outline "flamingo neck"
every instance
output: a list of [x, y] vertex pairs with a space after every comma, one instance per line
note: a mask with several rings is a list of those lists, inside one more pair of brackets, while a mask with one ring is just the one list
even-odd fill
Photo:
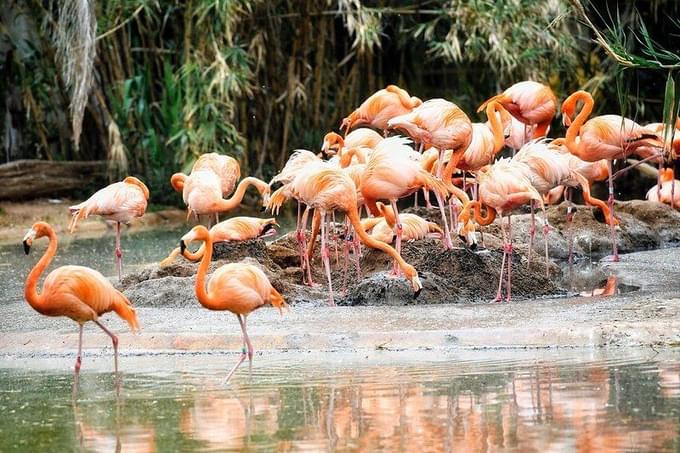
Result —
[[205, 250], [197, 272], [195, 288], [197, 298], [202, 305], [207, 308], [212, 310], [216, 310], [220, 309], [216, 305], [213, 295], [206, 290], [206, 284], [207, 272], [212, 258], [213, 250], [213, 245], [211, 237], [209, 233], [204, 239], [203, 237]]
[[42, 295], [38, 294], [37, 287], [38, 280], [44, 271], [51, 262], [56, 253], [58, 242], [56, 235], [52, 229], [49, 229], [47, 233], [49, 240], [48, 248], [44, 254], [28, 275], [25, 286], [25, 298], [31, 307], [40, 313], [45, 313], [45, 301]]
[[462, 223], [467, 224], [470, 218], [470, 211], [472, 211], [475, 221], [481, 226], [485, 226], [491, 224], [495, 219], [497, 213], [495, 209], [489, 206], [486, 206], [486, 213], [483, 217], [481, 212], [482, 204], [481, 202], [475, 200], [470, 202], [466, 204], [459, 218]]
[[353, 207], [346, 211], [346, 214], [359, 238], [368, 247], [381, 250], [397, 261], [405, 276], [409, 278], [413, 277], [412, 268], [407, 264], [396, 250], [387, 244], [376, 240], [366, 233], [362, 227], [356, 207]]
[[574, 99], [574, 103], [582, 100], [583, 106], [567, 130], [565, 138], [565, 144], [571, 153], [578, 156], [581, 150], [579, 144], [576, 143], [576, 139], [580, 132], [580, 129], [589, 117], [592, 112], [594, 104], [592, 96], [588, 93], [584, 91], [579, 91], [570, 96]]
[[490, 129], [493, 135], [494, 139], [494, 154], [498, 153], [502, 149], [504, 145], [505, 138], [503, 132], [503, 128], [501, 123], [496, 112], [500, 113], [503, 108], [498, 102], [492, 102], [487, 105], [486, 110], [487, 117], [490, 124]]
[[259, 179], [254, 177], [246, 177], [239, 183], [235, 192], [229, 199], [220, 199], [216, 204], [217, 209], [220, 211], [228, 211], [238, 207], [241, 203], [248, 187], [255, 186], [262, 195], [268, 186], [268, 185]]

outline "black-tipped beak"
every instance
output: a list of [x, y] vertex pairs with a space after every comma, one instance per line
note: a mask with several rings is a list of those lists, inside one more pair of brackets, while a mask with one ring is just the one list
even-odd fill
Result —
[[30, 245], [28, 242], [29, 241], [24, 240], [23, 243], [23, 248], [26, 255], [28, 255], [30, 251], [31, 246]]
[[260, 212], [265, 212], [267, 208], [264, 206], [263, 205], [260, 209]]
[[261, 233], [261, 235], [263, 235], [269, 231], [275, 228], [274, 225], [270, 224], [267, 224], [263, 229]]
[[473, 243], [469, 245], [469, 249], [473, 251], [477, 249], [477, 243]]
[[180, 251], [182, 254], [184, 253], [186, 249], [186, 245], [184, 241], [185, 240], [180, 240], [180, 244], [179, 242], [180, 247]]
[[413, 300], [417, 299], [422, 290], [422, 288], [420, 288], [414, 292]]

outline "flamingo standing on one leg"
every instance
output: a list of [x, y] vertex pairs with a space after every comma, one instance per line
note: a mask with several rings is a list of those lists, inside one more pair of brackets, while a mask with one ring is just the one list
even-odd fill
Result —
[[550, 87], [540, 83], [532, 81], [525, 81], [514, 84], [503, 92], [503, 93], [492, 97], [486, 101], [479, 107], [478, 111], [484, 110], [489, 102], [495, 101], [501, 104], [511, 115], [524, 124], [529, 127], [536, 125], [532, 135], [532, 139], [540, 138], [546, 135], [549, 126], [556, 113], [557, 107], [557, 99]]
[[[244, 241], [258, 238], [262, 239], [276, 234], [278, 225], [274, 218], [264, 219], [249, 217], [233, 217], [215, 225], [209, 230], [212, 238], [213, 243]], [[174, 249], [169, 256], [160, 262], [160, 266], [164, 267], [169, 265], [173, 262], [175, 258], [181, 254], [187, 259], [195, 262], [201, 259], [205, 251], [205, 243], [194, 254], [187, 248], [182, 252], [179, 247]]]
[[362, 227], [358, 211], [357, 188], [351, 178], [341, 169], [331, 167], [321, 164], [310, 166], [309, 170], [301, 174], [290, 184], [289, 188], [282, 188], [273, 193], [268, 207], [274, 212], [279, 209], [282, 203], [287, 199], [286, 190], [290, 190], [292, 196], [310, 207], [319, 211], [322, 240], [322, 256], [329, 283], [329, 301], [332, 306], [333, 301], [329, 258], [324, 224], [326, 213], [336, 210], [344, 212], [361, 241], [369, 247], [382, 250], [396, 260], [404, 274], [409, 279], [417, 297], [423, 286], [413, 266], [406, 263], [396, 250], [386, 244], [371, 238]]
[[90, 215], [99, 215], [116, 222], [116, 233], [115, 252], [119, 281], [122, 274], [122, 251], [120, 245], [120, 235], [121, 223], [127, 224], [134, 218], [144, 216], [149, 196], [149, 191], [145, 184], [135, 177], [128, 176], [121, 182], [114, 183], [98, 191], [87, 200], [79, 204], [69, 207], [72, 217], [69, 229], [72, 234], [78, 221], [86, 218]]
[[69, 265], [60, 267], [49, 273], [43, 284], [42, 293], [38, 293], [37, 285], [41, 275], [51, 262], [56, 253], [58, 244], [56, 234], [50, 225], [44, 222], [36, 222], [23, 238], [24, 251], [28, 254], [34, 240], [48, 236], [49, 245], [45, 253], [27, 276], [24, 295], [27, 302], [39, 313], [49, 316], [66, 316], [79, 323], [79, 336], [78, 353], [75, 365], [74, 384], [74, 396], [76, 391], [79, 373], [82, 361], [82, 348], [83, 326], [85, 322], [92, 321], [97, 325], [111, 338], [114, 350], [114, 360], [115, 372], [118, 373], [118, 338], [98, 320], [100, 316], [113, 310], [127, 322], [133, 331], [138, 329], [139, 325], [135, 310], [125, 296], [113, 287], [109, 280], [97, 271], [87, 267]]
[[184, 249], [187, 243], [196, 240], [204, 242], [205, 252], [201, 260], [196, 277], [195, 291], [198, 301], [206, 308], [211, 310], [228, 311], [236, 315], [242, 330], [243, 342], [242, 352], [239, 360], [226, 377], [228, 381], [247, 356], [252, 369], [253, 347], [247, 333], [246, 322], [247, 316], [255, 310], [265, 305], [272, 305], [280, 310], [288, 306], [279, 292], [273, 287], [264, 273], [255, 266], [243, 263], [230, 263], [222, 266], [215, 271], [206, 285], [206, 277], [212, 256], [212, 239], [208, 230], [204, 226], [200, 225], [195, 227], [180, 240], [180, 249]]
[[355, 126], [360, 125], [366, 125], [373, 128], [386, 131], [388, 127], [388, 121], [392, 118], [409, 112], [413, 109], [421, 105], [422, 101], [416, 97], [411, 97], [409, 93], [395, 85], [388, 85], [386, 88], [378, 91], [365, 100], [355, 111], [342, 120], [340, 130], [344, 129], [346, 134]]
[[[607, 159], [609, 166], [609, 195], [608, 199], [609, 209], [613, 215], [614, 193], [612, 166], [612, 160], [618, 158], [625, 158], [640, 147], [649, 146], [663, 148], [663, 143], [659, 138], [631, 120], [617, 115], [604, 115], [588, 119], [592, 111], [594, 104], [592, 96], [587, 91], [577, 91], [568, 97], [562, 104], [562, 109], [565, 119], [573, 118], [577, 104], [580, 100], [584, 105], [569, 126], [565, 138], [565, 144], [569, 151], [581, 159], [590, 162]], [[614, 223], [610, 221], [610, 229], [613, 251], [613, 261], [619, 261], [615, 227]]]
[[[472, 210], [476, 221], [481, 225], [488, 225], [494, 220], [497, 212], [501, 217], [501, 228], [504, 252], [499, 279], [498, 291], [495, 301], [502, 301], [502, 288], [504, 268], [507, 260], [508, 264], [506, 287], [506, 300], [511, 301], [512, 248], [511, 211], [522, 205], [535, 201], [543, 208], [543, 199], [517, 164], [513, 164], [509, 159], [501, 159], [493, 165], [478, 172], [478, 177], [479, 200], [469, 202], [462, 210], [461, 219], [464, 224], [468, 226]], [[508, 216], [508, 230], [507, 235], [502, 220], [506, 212]], [[480, 213], [482, 204], [487, 206], [487, 213], [483, 218]]]

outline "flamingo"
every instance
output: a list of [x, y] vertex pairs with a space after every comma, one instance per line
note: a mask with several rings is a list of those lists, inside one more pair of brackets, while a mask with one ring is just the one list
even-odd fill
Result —
[[[404, 137], [397, 136], [383, 139], [371, 155], [362, 176], [360, 189], [366, 205], [373, 215], [380, 215], [375, 202], [382, 199], [389, 200], [396, 218], [396, 251], [400, 254], [401, 246], [402, 227], [396, 203], [398, 199], [407, 196], [424, 187], [434, 190], [440, 200], [445, 198], [448, 194], [445, 185], [421, 167], [419, 163], [409, 158], [409, 153], [414, 152], [407, 144], [411, 142]], [[451, 239], [446, 228], [447, 233], [443, 239], [446, 248], [452, 248]], [[444, 217], [443, 205], [439, 206]]]
[[[240, 166], [237, 160], [229, 156], [216, 153], [205, 153], [198, 158], [192, 167], [192, 171], [207, 169], [211, 170], [218, 176], [220, 180], [223, 197], [228, 197], [233, 191], [237, 182], [240, 178]], [[182, 192], [185, 181], [188, 176], [183, 173], [176, 173], [171, 176], [171, 185], [177, 192]]]
[[475, 171], [492, 162], [497, 153], [503, 149], [505, 138], [502, 124], [497, 113], [505, 109], [496, 101], [487, 103], [486, 112], [488, 120], [486, 123], [472, 123], [472, 137], [470, 143], [457, 164], [457, 168], [464, 171]]
[[[367, 230], [371, 230], [371, 236], [377, 240], [384, 242], [388, 244], [392, 243], [395, 237], [396, 218], [391, 207], [378, 202], [377, 207], [382, 216], [362, 220], [362, 225]], [[414, 214], [407, 213], [399, 215], [403, 226], [403, 240], [408, 242], [422, 239], [430, 237], [435, 238], [442, 238], [444, 233], [436, 223], [430, 222]]]
[[382, 136], [373, 130], [368, 128], [357, 128], [348, 134], [345, 138], [334, 132], [330, 132], [325, 135], [321, 150], [327, 155], [332, 156], [340, 152], [341, 150], [356, 147], [363, 146], [373, 149], [382, 140]]
[[135, 177], [129, 176], [122, 181], [112, 184], [98, 191], [87, 200], [79, 204], [68, 207], [72, 217], [69, 229], [73, 233], [79, 220], [84, 219], [91, 215], [99, 215], [116, 222], [115, 252], [119, 281], [122, 274], [122, 251], [120, 245], [120, 235], [121, 223], [127, 224], [133, 219], [144, 215], [149, 197], [149, 191], [145, 184]]
[[423, 103], [419, 98], [410, 96], [408, 92], [395, 85], [389, 85], [384, 89], [379, 90], [364, 101], [359, 108], [343, 119], [340, 129], [344, 129], [346, 134], [355, 126], [364, 124], [376, 129], [386, 131], [388, 127], [388, 121], [392, 118], [407, 113]]
[[100, 322], [99, 316], [112, 311], [125, 320], [133, 331], [138, 329], [139, 325], [135, 310], [125, 296], [113, 287], [110, 281], [100, 273], [88, 267], [70, 265], [59, 267], [48, 274], [43, 284], [42, 293], [38, 293], [37, 284], [41, 276], [56, 254], [58, 243], [57, 237], [52, 227], [47, 222], [36, 222], [23, 238], [24, 251], [28, 255], [34, 240], [44, 237], [48, 237], [49, 243], [47, 250], [29, 274], [25, 286], [24, 296], [29, 305], [39, 313], [48, 316], [66, 316], [79, 323], [79, 341], [74, 376], [74, 396], [76, 391], [82, 360], [83, 325], [88, 321], [92, 321], [98, 326], [111, 338], [114, 350], [114, 370], [118, 374], [118, 337]]
[[660, 190], [658, 185], [653, 186], [646, 194], [646, 200], [668, 204], [673, 208], [680, 206], [680, 186], [677, 186], [680, 182], [674, 178], [674, 172], [672, 168], [667, 168], [662, 170], [660, 177]]
[[204, 226], [198, 225], [180, 239], [180, 249], [183, 251], [188, 243], [194, 241], [203, 241], [205, 252], [201, 260], [196, 277], [195, 291], [197, 298], [201, 305], [208, 309], [222, 311], [226, 310], [236, 315], [242, 330], [243, 344], [242, 352], [239, 360], [226, 377], [227, 382], [245, 359], [247, 355], [252, 370], [253, 347], [247, 333], [246, 322], [247, 316], [255, 310], [265, 305], [272, 305], [281, 311], [288, 306], [279, 292], [273, 287], [264, 273], [258, 267], [244, 263], [230, 263], [222, 266], [213, 273], [206, 287], [206, 277], [213, 253], [213, 241], [210, 233]]
[[230, 211], [236, 208], [240, 205], [248, 187], [253, 186], [258, 190], [263, 200], [263, 206], [267, 202], [270, 191], [270, 188], [268, 184], [255, 177], [247, 177], [240, 181], [235, 191], [230, 198], [223, 200], [221, 179], [213, 170], [206, 168], [195, 169], [184, 181], [183, 188], [183, 199], [188, 208], [188, 215], [210, 215]]
[[[512, 163], [510, 159], [501, 159], [492, 165], [479, 171], [477, 176], [478, 184], [479, 200], [471, 201], [465, 205], [461, 214], [461, 220], [468, 226], [472, 210], [475, 220], [481, 225], [489, 225], [495, 218], [498, 213], [501, 217], [501, 229], [503, 240], [504, 253], [502, 261], [497, 295], [494, 301], [501, 301], [503, 277], [506, 261], [508, 261], [508, 266], [506, 286], [506, 300], [511, 301], [512, 247], [511, 211], [516, 208], [532, 201], [538, 202], [544, 211], [544, 207], [542, 197], [517, 163]], [[507, 234], [502, 221], [503, 217], [507, 212], [508, 218], [508, 229]], [[482, 216], [481, 211], [482, 206], [487, 206], [487, 213]]]
[[[588, 119], [592, 111], [594, 104], [593, 98], [588, 92], [581, 90], [570, 95], [562, 104], [562, 110], [566, 122], [570, 122], [565, 138], [565, 145], [571, 153], [583, 160], [592, 162], [604, 159], [608, 160], [609, 180], [609, 195], [608, 200], [609, 210], [613, 216], [614, 192], [612, 166], [612, 160], [616, 158], [625, 158], [638, 148], [644, 146], [663, 147], [663, 143], [658, 137], [631, 120], [617, 115], [604, 115]], [[612, 242], [614, 261], [619, 261], [615, 227], [614, 223], [610, 221], [610, 231]], [[583, 106], [574, 120], [570, 121], [574, 115], [578, 101], [583, 102]]]
[[523, 81], [515, 84], [508, 88], [502, 93], [492, 97], [486, 101], [479, 107], [478, 111], [484, 110], [489, 102], [495, 101], [499, 103], [514, 117], [528, 127], [536, 126], [532, 135], [532, 139], [544, 137], [547, 133], [550, 123], [556, 114], [557, 106], [557, 99], [550, 87], [534, 81]]
[[381, 250], [396, 260], [404, 274], [409, 280], [415, 292], [415, 298], [421, 292], [422, 285], [415, 269], [410, 264], [406, 263], [397, 251], [388, 245], [371, 238], [362, 228], [357, 206], [357, 187], [349, 176], [341, 169], [335, 168], [322, 164], [315, 164], [302, 173], [287, 187], [283, 187], [273, 193], [270, 200], [269, 207], [273, 212], [277, 212], [281, 205], [287, 198], [287, 190], [295, 198], [310, 207], [319, 211], [320, 215], [322, 246], [321, 253], [329, 284], [329, 297], [330, 305], [334, 304], [333, 299], [328, 248], [326, 242], [325, 219], [326, 213], [336, 210], [344, 212], [361, 241], [369, 247]]
[[[214, 225], [209, 231], [212, 237], [213, 243], [222, 242], [229, 242], [244, 241], [253, 239], [269, 237], [276, 234], [275, 226], [279, 226], [274, 218], [264, 219], [249, 217], [234, 217]], [[201, 259], [205, 251], [205, 243], [194, 254], [187, 249], [181, 254], [189, 260], [195, 262]], [[181, 252], [180, 248], [175, 248], [168, 257], [160, 262], [160, 266], [163, 267], [170, 265]]]

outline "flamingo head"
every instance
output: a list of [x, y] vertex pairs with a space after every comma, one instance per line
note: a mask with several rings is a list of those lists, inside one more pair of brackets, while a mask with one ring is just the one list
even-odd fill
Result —
[[51, 228], [46, 222], [37, 222], [30, 228], [32, 229], [28, 230], [23, 239], [23, 246], [25, 254], [28, 255], [31, 247], [34, 240], [42, 237], [48, 235]]
[[191, 242], [196, 240], [200, 240], [204, 241], [209, 238], [209, 232], [207, 228], [201, 225], [198, 225], [193, 228], [180, 239], [180, 251], [183, 255], [187, 247], [187, 244]]
[[417, 298], [422, 290], [423, 286], [420, 280], [419, 274], [414, 267], [406, 263], [402, 269], [406, 278], [409, 280], [414, 291], [414, 299]]
[[259, 235], [259, 238], [264, 238], [273, 236], [277, 234], [275, 227], [279, 227], [279, 226], [275, 219], [271, 218], [272, 219], [263, 219], [262, 223], [263, 225], [262, 229]]
[[[338, 151], [344, 147], [344, 139], [338, 134], [334, 132], [330, 132], [325, 135], [321, 150], [323, 152], [328, 156], [332, 156], [338, 153]], [[345, 124], [343, 119], [343, 125]]]

